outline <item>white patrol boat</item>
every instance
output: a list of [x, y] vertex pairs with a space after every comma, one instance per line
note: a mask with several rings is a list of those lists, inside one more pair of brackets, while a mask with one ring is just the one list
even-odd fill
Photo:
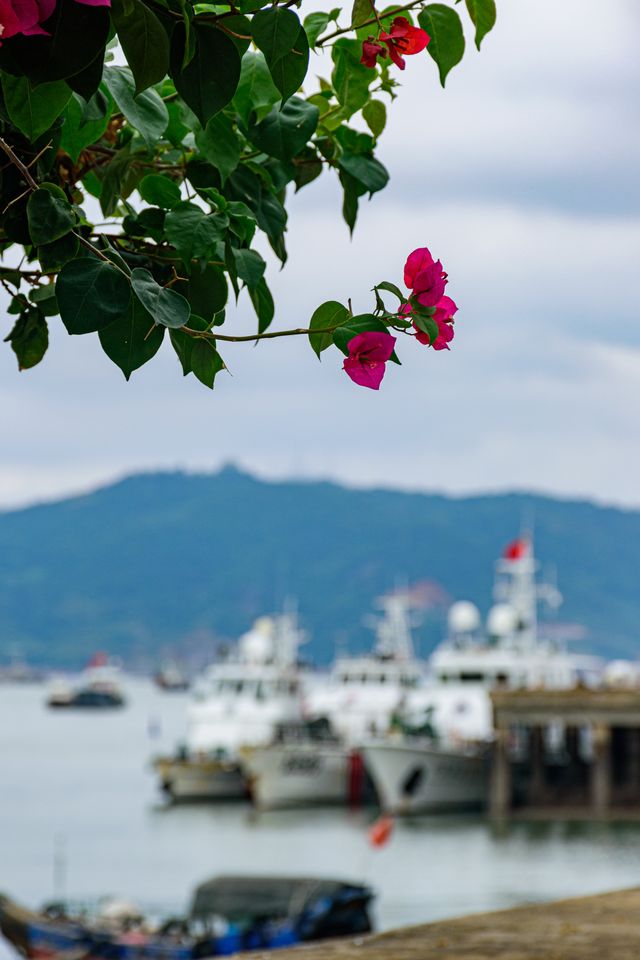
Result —
[[187, 714], [187, 734], [185, 743], [174, 756], [157, 758], [154, 762], [163, 788], [173, 800], [242, 798], [247, 795], [247, 782], [240, 760], [240, 748], [271, 742], [278, 725], [301, 719], [301, 694], [297, 652], [301, 637], [295, 614], [288, 612], [277, 616], [260, 618], [249, 632], [240, 638], [236, 657], [210, 666], [196, 684]]
[[494, 598], [497, 602], [489, 612], [485, 631], [481, 630], [480, 614], [473, 604], [458, 601], [449, 610], [447, 639], [437, 647], [430, 659], [432, 683], [410, 695], [397, 733], [385, 741], [370, 741], [363, 748], [364, 758], [382, 805], [386, 810], [403, 813], [480, 807], [486, 802], [488, 786], [488, 754], [493, 731], [490, 692], [496, 686], [511, 688], [569, 688], [579, 683], [595, 686], [601, 677], [602, 664], [598, 657], [570, 654], [563, 643], [549, 637], [538, 624], [537, 609], [541, 600], [556, 610], [563, 600], [554, 585], [536, 582], [537, 567], [531, 537], [525, 535], [507, 546], [497, 565]]
[[262, 808], [351, 802], [356, 805], [372, 793], [358, 746], [364, 738], [387, 730], [392, 717], [406, 701], [408, 694], [423, 682], [423, 665], [414, 658], [410, 624], [410, 598], [406, 592], [397, 592], [378, 598], [383, 615], [375, 620], [376, 644], [372, 654], [360, 657], [342, 657], [337, 659], [327, 682], [309, 690], [305, 698], [305, 712], [308, 722], [281, 727], [274, 742], [245, 749], [242, 753], [251, 784], [251, 793], [256, 805]]

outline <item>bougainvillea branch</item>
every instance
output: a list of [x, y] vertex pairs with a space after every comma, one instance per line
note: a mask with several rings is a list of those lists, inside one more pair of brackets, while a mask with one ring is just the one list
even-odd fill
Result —
[[[408, 56], [430, 56], [443, 83], [466, 49], [463, 22], [455, 3], [426, 3], [422, 0], [380, 9], [373, 0], [356, 0], [343, 26], [339, 8], [301, 13], [302, 0], [263, 4], [258, 0], [236, 0], [212, 5], [184, 0], [0, 0], [0, 150], [7, 158], [0, 181], [0, 278], [11, 326], [6, 336], [22, 370], [38, 365], [48, 348], [50, 324], [62, 323], [70, 335], [94, 335], [127, 379], [169, 341], [183, 370], [211, 388], [224, 363], [217, 344], [305, 336], [318, 357], [331, 347], [343, 354], [342, 369], [355, 383], [378, 390], [388, 363], [399, 363], [395, 346], [408, 341], [442, 351], [450, 348], [457, 305], [444, 293], [447, 276], [425, 247], [410, 255], [405, 272], [406, 295], [391, 280], [376, 284], [371, 312], [354, 315], [351, 307], [329, 299], [314, 311], [306, 327], [275, 329], [276, 308], [267, 281], [267, 265], [255, 244], [265, 237], [282, 265], [286, 262], [287, 194], [306, 188], [321, 176], [337, 176], [343, 195], [342, 213], [350, 232], [355, 228], [360, 200], [384, 189], [390, 176], [375, 154], [394, 97]], [[495, 22], [494, 0], [464, 0], [477, 47]], [[229, 299], [250, 305], [258, 320], [255, 334], [235, 335]], [[329, 78], [318, 79], [309, 68], [312, 49], [322, 49], [331, 63]], [[117, 64], [110, 53], [114, 35], [119, 45]]]

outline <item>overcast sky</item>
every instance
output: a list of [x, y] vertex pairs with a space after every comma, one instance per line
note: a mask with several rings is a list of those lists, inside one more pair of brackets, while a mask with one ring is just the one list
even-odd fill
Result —
[[[270, 271], [280, 326], [305, 325], [320, 301], [352, 297], [356, 311], [369, 309], [371, 284], [385, 278], [400, 283], [404, 258], [416, 246], [427, 245], [443, 261], [459, 311], [452, 351], [436, 353], [407, 340], [399, 345], [403, 369], [390, 365], [379, 394], [357, 387], [344, 375], [338, 353], [330, 350], [320, 364], [302, 339], [228, 346], [222, 351], [233, 376], [220, 375], [213, 393], [182, 374], [169, 345], [128, 383], [100, 350], [97, 337], [72, 338], [53, 320], [52, 348], [39, 368], [19, 375], [8, 344], [0, 352], [0, 506], [8, 506], [77, 491], [135, 470], [157, 468], [212, 469], [230, 460], [266, 476], [332, 477], [353, 484], [460, 492], [524, 488], [640, 506], [640, 126], [638, 122], [640, 4], [629, 0], [575, 0], [498, 0], [498, 24], [478, 55], [472, 45], [441, 91], [433, 62], [426, 54], [410, 58], [378, 153], [392, 174], [389, 188], [363, 205], [353, 241], [339, 217], [340, 195], [329, 177], [307, 188], [290, 203], [289, 261], [283, 272]], [[255, 321], [244, 294], [233, 327], [250, 332]]]

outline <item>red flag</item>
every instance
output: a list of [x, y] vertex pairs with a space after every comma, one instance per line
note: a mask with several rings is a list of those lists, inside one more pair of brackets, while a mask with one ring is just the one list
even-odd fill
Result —
[[519, 538], [508, 544], [503, 553], [503, 557], [508, 560], [519, 560], [526, 556], [529, 552], [529, 540], [526, 538]]

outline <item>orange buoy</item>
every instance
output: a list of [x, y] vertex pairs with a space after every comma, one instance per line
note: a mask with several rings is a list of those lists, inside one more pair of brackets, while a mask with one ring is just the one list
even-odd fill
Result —
[[392, 835], [394, 824], [394, 819], [391, 815], [383, 814], [375, 821], [369, 829], [368, 834], [370, 842], [374, 847], [381, 847], [385, 845]]

